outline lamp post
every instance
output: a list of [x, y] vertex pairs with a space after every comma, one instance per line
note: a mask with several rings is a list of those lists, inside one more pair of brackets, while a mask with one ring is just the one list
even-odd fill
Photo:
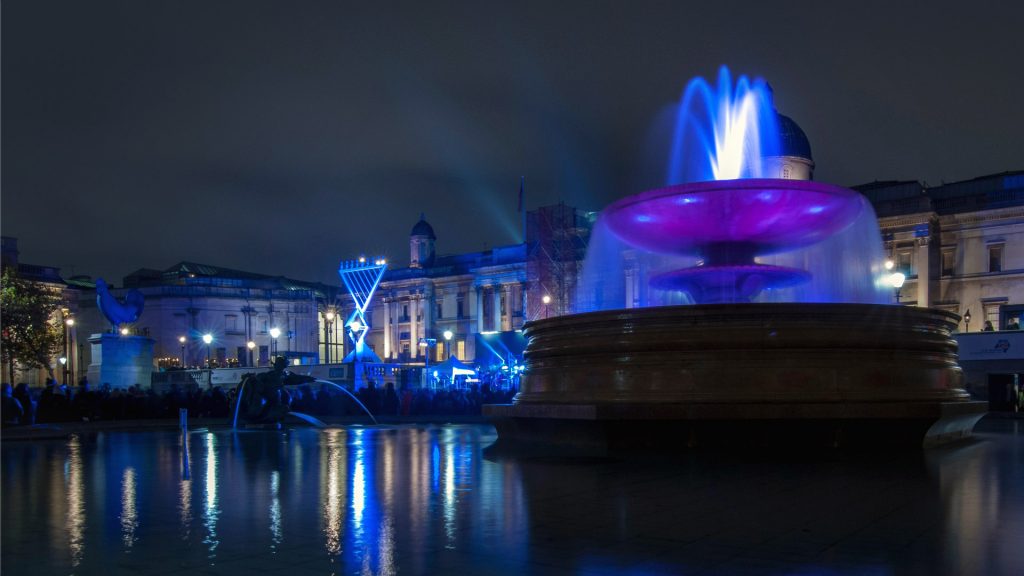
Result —
[[897, 304], [901, 303], [900, 302], [900, 295], [901, 289], [905, 281], [906, 277], [902, 272], [895, 272], [890, 275], [890, 282], [895, 290], [896, 300]]
[[542, 298], [542, 302], [544, 305], [544, 316], [546, 320], [548, 317], [548, 307], [551, 301], [550, 295], [545, 294]]
[[270, 329], [269, 333], [272, 339], [271, 344], [271, 353], [272, 357], [276, 358], [278, 348], [277, 343], [277, 339], [281, 334], [281, 330], [276, 327]]
[[331, 326], [332, 326], [335, 316], [334, 312], [329, 310], [324, 314], [325, 322], [325, 363], [329, 364], [331, 360], [330, 341]]
[[968, 309], [965, 314], [963, 318], [966, 324], [966, 328], [965, 332], [969, 332], [969, 326], [971, 319], [971, 314], [969, 309]]
[[[70, 337], [70, 331], [76, 322], [73, 318], [69, 317], [65, 319], [64, 336], [64, 355], [62, 363], [63, 367], [63, 371], [64, 385], [68, 384], [69, 369], [68, 360], [71, 356], [71, 352], [73, 348]], [[72, 372], [71, 379], [73, 382], [74, 376]]]
[[180, 345], [181, 359], [181, 366], [184, 370], [185, 366], [185, 350], [186, 336], [179, 336], [178, 340]]
[[202, 340], [207, 348], [207, 369], [212, 369], [211, 350], [211, 344], [213, 340], [212, 334], [207, 333], [202, 336]]
[[451, 351], [451, 340], [453, 336], [453, 332], [450, 330], [445, 330], [443, 333], [443, 338], [444, 336], [446, 351], [446, 357], [450, 358], [452, 356]]
[[253, 361], [253, 351], [256, 345], [254, 341], [251, 340], [246, 343], [248, 350], [248, 366], [254, 366]]

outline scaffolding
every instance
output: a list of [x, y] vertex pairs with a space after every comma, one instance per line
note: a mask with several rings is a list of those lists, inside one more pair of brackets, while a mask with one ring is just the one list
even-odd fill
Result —
[[[526, 320], [532, 320], [571, 313], [575, 306], [577, 281], [583, 266], [591, 231], [596, 217], [596, 213], [579, 210], [563, 203], [541, 207], [528, 213], [526, 226], [528, 295]], [[544, 303], [544, 296], [550, 297], [550, 303]]]

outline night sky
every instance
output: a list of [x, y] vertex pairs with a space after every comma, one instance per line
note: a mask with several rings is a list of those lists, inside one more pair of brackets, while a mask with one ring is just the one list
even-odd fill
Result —
[[521, 240], [516, 208], [520, 176], [525, 176], [528, 208], [563, 201], [590, 210], [659, 182], [665, 153], [652, 134], [691, 76], [713, 77], [722, 63], [738, 73], [764, 77], [773, 85], [777, 107], [804, 127], [814, 150], [817, 180], [846, 185], [889, 179], [926, 180], [930, 185], [1024, 167], [1024, 2], [973, 2], [938, 11], [934, 3], [804, 2], [463, 2], [122, 2], [6, 0], [2, 11], [2, 233], [19, 238], [22, 261], [61, 267], [63, 274], [101, 275], [120, 285], [122, 276], [138, 267], [164, 268], [182, 259], [336, 284], [340, 258], [382, 253], [401, 266], [408, 262], [408, 233], [422, 210], [437, 231], [439, 253], [472, 251]]

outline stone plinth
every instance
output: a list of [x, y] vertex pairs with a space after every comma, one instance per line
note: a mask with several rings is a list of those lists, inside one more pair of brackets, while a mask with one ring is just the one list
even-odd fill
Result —
[[824, 445], [878, 444], [921, 445], [965, 437], [984, 413], [985, 403], [971, 402], [962, 387], [963, 374], [957, 363], [957, 345], [950, 335], [959, 317], [939, 310], [894, 306], [850, 304], [728, 304], [662, 307], [590, 313], [539, 320], [524, 326], [528, 344], [520, 392], [512, 405], [485, 407], [485, 413], [493, 418], [502, 440], [599, 448], [666, 442], [677, 447], [745, 443], [759, 444], [806, 443]]
[[153, 369], [153, 350], [155, 339], [141, 336], [126, 336], [110, 333], [90, 335], [89, 340], [92, 347], [92, 362], [88, 368], [87, 375], [91, 386], [96, 387], [106, 383], [113, 388], [127, 388], [135, 384], [145, 387], [150, 386]]

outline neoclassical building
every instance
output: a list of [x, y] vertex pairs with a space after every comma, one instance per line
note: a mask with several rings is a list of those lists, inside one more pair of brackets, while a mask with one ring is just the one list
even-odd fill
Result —
[[[422, 217], [411, 229], [409, 267], [387, 270], [367, 313], [371, 328], [366, 343], [386, 362], [434, 362], [443, 360], [450, 354], [461, 360], [485, 364], [508, 363], [509, 357], [520, 355], [524, 344], [520, 332], [524, 322], [548, 314], [558, 314], [572, 309], [575, 281], [585, 255], [587, 240], [596, 214], [560, 204], [539, 208], [527, 214], [527, 242], [476, 252], [453, 255], [438, 255], [436, 249], [437, 237], [432, 226]], [[446, 331], [451, 333], [451, 340], [444, 339]]]
[[854, 187], [870, 199], [875, 208], [886, 248], [897, 268], [908, 277], [899, 294], [900, 303], [949, 310], [965, 317], [970, 311], [970, 325], [962, 321], [960, 331], [982, 331], [988, 321], [995, 330], [1011, 328], [1024, 322], [1024, 171], [1014, 171], [929, 187], [919, 182], [877, 182]]
[[[110, 289], [115, 296], [122, 297], [129, 290], [138, 290], [145, 298], [144, 310], [137, 322], [126, 328], [133, 333], [155, 339], [154, 360], [160, 367], [205, 367], [208, 359], [213, 367], [267, 366], [273, 354], [287, 357], [290, 363], [313, 364], [323, 362], [329, 353], [336, 363], [344, 354], [340, 323], [325, 323], [323, 311], [335, 307], [341, 288], [191, 262], [181, 262], [163, 270], [140, 269], [125, 277], [121, 287]], [[95, 292], [86, 292], [80, 302], [79, 331], [90, 335], [112, 329], [95, 305]], [[206, 333], [213, 337], [209, 346], [201, 340]], [[86, 364], [91, 361], [87, 347], [83, 360]]]

